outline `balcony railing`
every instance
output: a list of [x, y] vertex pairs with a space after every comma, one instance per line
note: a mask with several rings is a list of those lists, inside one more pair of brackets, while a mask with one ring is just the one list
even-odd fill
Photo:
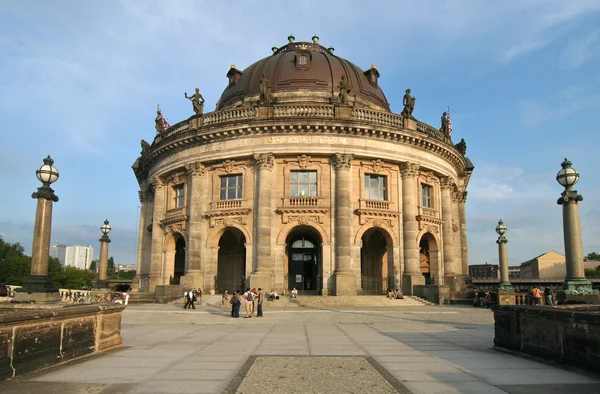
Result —
[[277, 117], [334, 117], [334, 109], [332, 105], [291, 105], [289, 106], [275, 106], [274, 111], [274, 116]]
[[186, 215], [186, 207], [180, 207], [176, 208], [167, 210], [167, 211], [165, 215], [165, 219], [169, 219]]
[[421, 216], [435, 218], [439, 219], [440, 218], [439, 211], [431, 208], [420, 206], [419, 209], [419, 213]]
[[363, 209], [387, 210], [391, 209], [390, 208], [390, 204], [389, 201], [381, 200], [360, 200], [360, 208]]
[[242, 208], [242, 206], [243, 200], [239, 199], [235, 200], [229, 200], [215, 201], [211, 203], [212, 209], [214, 210], [229, 209], [233, 209]]

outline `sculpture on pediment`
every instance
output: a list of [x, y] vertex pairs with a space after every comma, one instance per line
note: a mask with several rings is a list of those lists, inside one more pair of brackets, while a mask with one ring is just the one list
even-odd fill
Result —
[[166, 119], [165, 119], [159, 106], [158, 105], [157, 111], [157, 115], [155, 119], [155, 127], [157, 131], [157, 134], [160, 134], [166, 130], [170, 125]]
[[185, 91], [184, 94], [185, 98], [190, 100], [192, 103], [194, 112], [198, 115], [202, 115], [203, 113], [203, 105], [205, 101], [202, 96], [199, 92], [199, 88], [196, 88], [194, 94], [190, 96], [189, 97]]
[[342, 75], [340, 81], [339, 86], [340, 90], [339, 95], [339, 99], [341, 104], [348, 104], [348, 100], [349, 94], [352, 90], [352, 86], [347, 79], [345, 75]]
[[447, 112], [443, 112], [442, 116], [441, 117], [441, 125], [440, 132], [445, 136], [449, 136], [449, 129], [448, 116]]
[[266, 73], [263, 73], [261, 77], [260, 86], [260, 102], [266, 105], [270, 105], [272, 101], [272, 93]]
[[467, 146], [465, 141], [464, 138], [461, 138], [460, 142], [456, 144], [455, 143], [455, 148], [463, 155], [465, 155], [466, 154]]
[[404, 108], [401, 114], [402, 115], [408, 117], [412, 117], [413, 112], [415, 107], [416, 97], [411, 96], [411, 89], [407, 89], [403, 98], [403, 102]]
[[143, 139], [141, 141], [141, 154], [143, 154], [149, 150], [151, 146], [148, 142]]

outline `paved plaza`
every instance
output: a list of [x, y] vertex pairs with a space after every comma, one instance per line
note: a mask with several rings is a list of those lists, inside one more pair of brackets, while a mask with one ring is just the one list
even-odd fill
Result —
[[195, 310], [188, 310], [169, 304], [129, 306], [123, 314], [123, 348], [111, 352], [0, 383], [0, 391], [4, 394], [34, 392], [42, 394], [51, 393], [328, 393], [336, 392], [359, 393], [514, 393], [600, 393], [600, 376], [498, 351], [493, 349], [493, 316], [491, 310], [468, 307], [402, 306], [391, 308], [265, 308], [265, 317], [230, 319], [228, 312], [215, 307], [202, 306]]

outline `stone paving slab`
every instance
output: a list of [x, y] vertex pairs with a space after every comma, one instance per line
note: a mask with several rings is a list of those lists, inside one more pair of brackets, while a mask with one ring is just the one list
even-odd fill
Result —
[[[79, 393], [222, 393], [252, 357], [296, 355], [308, 365], [319, 356], [371, 358], [412, 393], [511, 393], [544, 394], [567, 391], [571, 394], [600, 392], [600, 376], [529, 358], [493, 350], [493, 317], [490, 311], [477, 308], [443, 307], [404, 308], [400, 310], [347, 308], [320, 310], [297, 308], [291, 311], [265, 309], [265, 317], [261, 319], [231, 319], [226, 312], [199, 308], [193, 311], [174, 310], [170, 305], [129, 307], [124, 311], [122, 331], [124, 348], [98, 357], [92, 357], [0, 383], [0, 394], [19, 393], [54, 394], [58, 392]], [[256, 389], [262, 394], [269, 391]]]

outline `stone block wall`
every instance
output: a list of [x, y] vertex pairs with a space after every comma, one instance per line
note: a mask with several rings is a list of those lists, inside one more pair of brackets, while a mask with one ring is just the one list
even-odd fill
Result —
[[600, 370], [600, 305], [579, 305], [552, 307], [504, 305], [493, 307], [495, 323], [495, 333], [494, 344], [499, 347], [536, 356], [596, 372]]
[[34, 307], [30, 305], [14, 305], [6, 304], [0, 306], [0, 380], [3, 380], [58, 364], [90, 354], [118, 347], [122, 344], [121, 329], [121, 316], [124, 306], [120, 305], [76, 305], [61, 307]]

